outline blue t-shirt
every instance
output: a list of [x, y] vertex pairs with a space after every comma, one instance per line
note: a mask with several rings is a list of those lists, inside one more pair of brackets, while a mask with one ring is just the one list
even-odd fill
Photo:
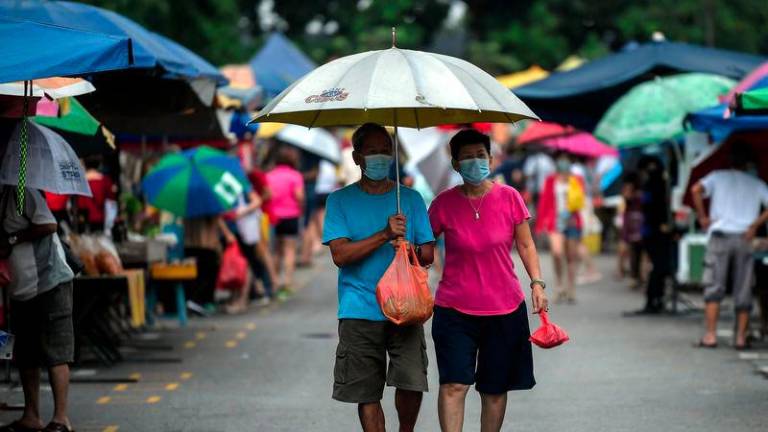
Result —
[[[323, 243], [327, 245], [332, 240], [343, 238], [358, 241], [369, 237], [386, 227], [389, 216], [396, 214], [396, 193], [394, 189], [386, 194], [375, 195], [366, 193], [355, 183], [331, 194], [327, 201], [323, 237]], [[388, 243], [383, 245], [362, 261], [339, 269], [338, 288], [339, 305], [338, 314], [339, 319], [362, 319], [374, 321], [387, 321], [382, 313], [376, 299], [376, 286], [394, 258], [394, 248]], [[412, 189], [401, 187], [401, 208], [406, 217], [406, 239], [413, 244], [424, 244], [434, 241], [425, 203], [420, 195]]]

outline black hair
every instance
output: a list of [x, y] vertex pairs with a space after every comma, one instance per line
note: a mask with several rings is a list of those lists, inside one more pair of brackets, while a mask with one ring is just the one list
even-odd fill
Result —
[[298, 150], [291, 146], [283, 144], [277, 148], [277, 153], [275, 159], [275, 163], [278, 165], [286, 165], [296, 169], [298, 168]]
[[473, 128], [467, 128], [469, 129], [464, 129], [455, 134], [451, 139], [449, 145], [450, 145], [451, 155], [454, 160], [458, 160], [458, 158], [461, 148], [470, 145], [483, 144], [489, 155], [491, 151], [490, 144], [490, 138], [486, 135]]
[[97, 155], [90, 155], [92, 156], [87, 156], [83, 161], [86, 168], [87, 169], [93, 169], [95, 170], [100, 168], [102, 160], [101, 156]]
[[386, 128], [381, 125], [374, 123], [369, 122], [362, 125], [353, 133], [352, 138], [352, 143], [354, 151], [359, 151], [364, 143], [367, 137], [374, 133], [381, 133], [388, 138], [391, 146], [392, 144], [392, 140], [390, 135]]
[[731, 144], [730, 155], [730, 161], [732, 166], [737, 169], [744, 169], [748, 167], [750, 163], [755, 160], [750, 147], [749, 144], [743, 141], [735, 141]]

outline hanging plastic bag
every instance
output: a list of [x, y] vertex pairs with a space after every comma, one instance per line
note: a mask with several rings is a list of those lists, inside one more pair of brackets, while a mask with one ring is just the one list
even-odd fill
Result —
[[247, 277], [248, 264], [241, 252], [237, 243], [232, 242], [226, 249], [222, 257], [221, 265], [217, 280], [217, 288], [235, 290], [240, 289], [245, 285]]
[[[384, 315], [392, 322], [398, 325], [407, 325], [422, 324], [432, 316], [434, 301], [428, 285], [428, 272], [420, 265], [413, 249], [408, 247], [408, 242], [402, 241], [397, 248], [393, 261], [378, 283], [376, 293], [377, 300]], [[412, 262], [409, 258], [409, 248]]]
[[569, 337], [565, 330], [550, 322], [546, 311], [541, 311], [539, 314], [541, 322], [541, 326], [530, 336], [529, 340], [538, 346], [545, 349], [552, 348], [560, 345], [569, 340]]

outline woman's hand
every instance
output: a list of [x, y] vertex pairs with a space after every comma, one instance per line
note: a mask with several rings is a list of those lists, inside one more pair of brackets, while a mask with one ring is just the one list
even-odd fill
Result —
[[538, 285], [534, 285], [532, 289], [531, 295], [533, 307], [533, 313], [536, 314], [540, 313], [542, 311], [548, 311], [549, 301], [542, 287]]

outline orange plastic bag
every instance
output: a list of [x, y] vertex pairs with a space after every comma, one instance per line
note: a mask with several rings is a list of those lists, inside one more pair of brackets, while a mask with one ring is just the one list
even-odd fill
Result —
[[558, 346], [569, 340], [569, 336], [563, 329], [549, 321], [548, 314], [546, 311], [541, 311], [539, 314], [541, 322], [541, 326], [530, 336], [530, 341], [542, 348], [546, 349]]
[[378, 283], [376, 293], [377, 300], [384, 315], [392, 322], [398, 325], [411, 325], [424, 323], [432, 316], [434, 301], [428, 285], [428, 272], [420, 265], [413, 249], [410, 247], [410, 253], [413, 263], [409, 260], [408, 243], [403, 241], [397, 248], [393, 261]]

